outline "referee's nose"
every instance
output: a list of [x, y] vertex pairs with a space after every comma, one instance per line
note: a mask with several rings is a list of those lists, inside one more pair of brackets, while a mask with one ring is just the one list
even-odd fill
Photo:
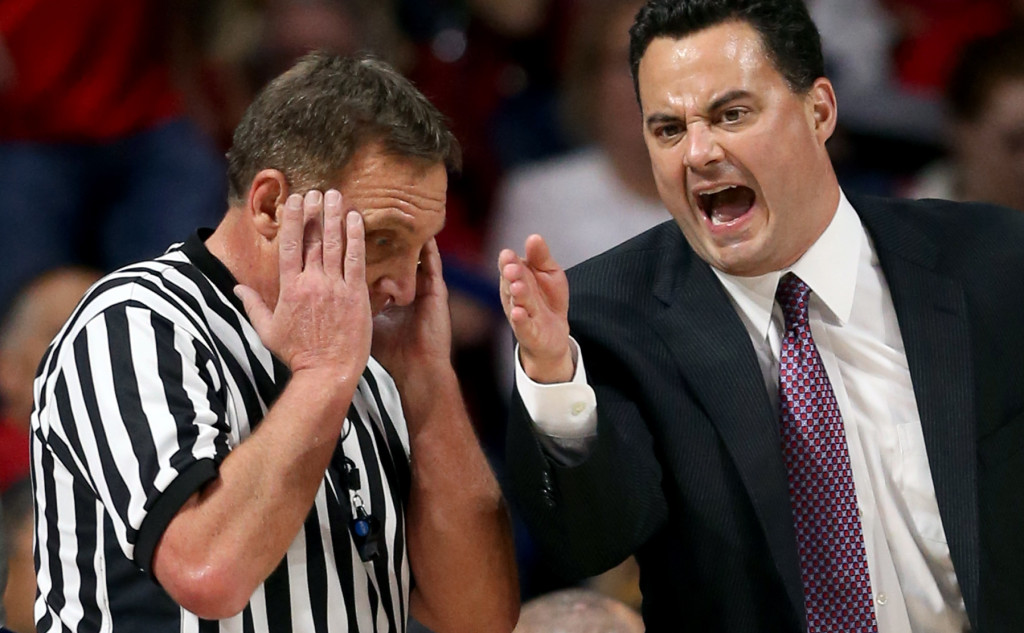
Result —
[[376, 311], [384, 309], [391, 305], [404, 306], [409, 305], [415, 300], [417, 281], [417, 264], [414, 259], [410, 265], [404, 265], [393, 269], [379, 278], [374, 284], [375, 294], [380, 305], [375, 305]]

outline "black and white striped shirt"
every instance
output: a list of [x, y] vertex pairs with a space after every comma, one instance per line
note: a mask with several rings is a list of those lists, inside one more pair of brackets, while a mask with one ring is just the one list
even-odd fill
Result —
[[[36, 560], [39, 590], [34, 612], [39, 632], [276, 632], [405, 631], [411, 580], [406, 546], [404, 506], [409, 491], [408, 434], [394, 382], [371, 357], [348, 414], [340, 447], [361, 473], [359, 490], [346, 487], [341, 451], [336, 452], [306, 520], [279, 567], [260, 585], [241, 615], [215, 622], [204, 621], [175, 604], [149, 574], [153, 549], [169, 522], [190, 495], [216, 476], [221, 460], [252, 433], [287, 381], [289, 371], [264, 347], [232, 291], [235, 282], [228, 270], [208, 252], [197, 235], [155, 260], [126, 267], [102, 279], [92, 288], [48, 350], [35, 383], [36, 409], [32, 418], [32, 474], [36, 503]], [[381, 522], [384, 537], [380, 554], [371, 563], [361, 561], [349, 531], [351, 494], [358, 494], [368, 511]]]

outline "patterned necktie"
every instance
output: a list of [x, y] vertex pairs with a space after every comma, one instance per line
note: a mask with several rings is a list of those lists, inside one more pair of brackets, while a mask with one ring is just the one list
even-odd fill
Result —
[[809, 633], [846, 633], [877, 632], [865, 547], [856, 503], [855, 490], [844, 428], [835, 396], [810, 331], [807, 306], [810, 288], [791, 272], [781, 279], [776, 296], [785, 317], [785, 332], [781, 346], [779, 383], [781, 431], [784, 457], [789, 477], [789, 489], [800, 560]]

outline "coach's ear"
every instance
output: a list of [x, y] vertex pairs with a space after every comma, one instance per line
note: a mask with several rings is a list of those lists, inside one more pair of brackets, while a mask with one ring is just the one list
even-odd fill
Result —
[[835, 130], [837, 122], [837, 102], [833, 86], [828, 79], [821, 77], [814, 82], [808, 94], [808, 105], [814, 130], [822, 146], [831, 137]]
[[279, 229], [280, 215], [289, 193], [289, 186], [285, 175], [277, 169], [264, 169], [255, 176], [250, 187], [246, 211], [251, 215], [252, 221], [258, 233], [268, 240], [274, 240]]

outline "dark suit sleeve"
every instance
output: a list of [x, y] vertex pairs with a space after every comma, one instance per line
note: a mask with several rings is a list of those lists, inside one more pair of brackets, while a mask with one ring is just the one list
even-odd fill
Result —
[[530, 418], [515, 389], [508, 430], [507, 459], [513, 495], [532, 534], [549, 560], [568, 578], [596, 575], [616, 565], [633, 553], [663, 525], [667, 517], [667, 506], [661, 487], [662, 470], [654, 449], [654, 441], [636, 402], [637, 396], [630, 387], [635, 377], [626, 372], [613, 382], [606, 380], [608, 367], [625, 367], [610, 356], [614, 353], [592, 339], [589, 344], [580, 340], [590, 383], [597, 395], [597, 437], [589, 447], [589, 454], [579, 463], [564, 465], [545, 451]]

